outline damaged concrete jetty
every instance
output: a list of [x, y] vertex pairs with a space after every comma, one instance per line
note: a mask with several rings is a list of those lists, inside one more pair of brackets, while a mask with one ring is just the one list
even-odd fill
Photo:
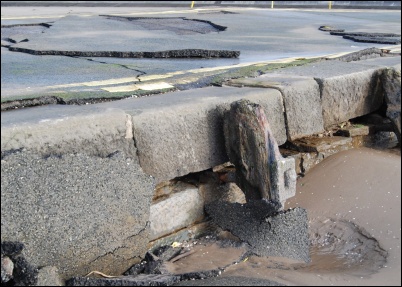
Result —
[[[280, 70], [253, 78], [232, 80], [221, 87], [209, 87], [91, 105], [75, 106], [61, 105], [1, 112], [1, 241], [24, 243], [22, 254], [28, 263], [38, 269], [38, 277], [51, 270], [64, 281], [74, 276], [84, 276], [94, 270], [110, 275], [120, 275], [142, 260], [149, 249], [198, 236], [207, 230], [210, 218], [224, 230], [229, 230], [250, 245], [252, 252], [263, 255], [272, 254], [308, 261], [306, 211], [301, 208], [283, 211], [275, 204], [282, 203], [295, 193], [294, 160], [282, 155], [280, 147], [311, 136], [317, 141], [328, 139], [324, 134], [333, 126], [374, 112], [389, 111], [388, 115], [394, 123], [395, 133], [400, 133], [400, 56], [345, 62], [334, 59]], [[267, 244], [259, 237], [261, 230], [272, 242], [272, 253], [266, 253]], [[253, 229], [238, 230], [236, 225], [244, 224], [241, 218], [251, 221]], [[319, 149], [308, 151], [324, 157], [331, 153], [322, 152], [322, 141]], [[289, 236], [292, 249], [286, 249], [281, 239]], [[353, 139], [339, 136], [335, 139], [349, 144]], [[215, 168], [230, 161], [235, 166], [225, 165], [225, 169]], [[282, 237], [271, 237], [277, 230]], [[274, 204], [273, 213], [266, 207]], [[217, 199], [230, 198], [227, 202]], [[250, 156], [245, 161], [244, 153]]]

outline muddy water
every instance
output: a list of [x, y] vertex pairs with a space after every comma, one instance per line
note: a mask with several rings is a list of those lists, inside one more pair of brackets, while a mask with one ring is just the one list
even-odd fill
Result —
[[[401, 162], [400, 153], [392, 153], [366, 148], [360, 148], [341, 152], [327, 158], [308, 172], [297, 184], [297, 195], [286, 203], [286, 208], [300, 206], [307, 209], [309, 218], [309, 232], [311, 244], [311, 262], [307, 264], [283, 258], [276, 258], [251, 256], [225, 269], [220, 276], [221, 280], [232, 279], [247, 286], [247, 278], [255, 280], [272, 280], [261, 282], [275, 282], [286, 285], [305, 286], [333, 285], [354, 286], [401, 286]], [[190, 255], [185, 263], [187, 269], [198, 264], [204, 259], [191, 260]], [[201, 280], [190, 285], [209, 285]], [[227, 250], [227, 257], [231, 258], [234, 250]], [[219, 257], [224, 256], [219, 251]]]

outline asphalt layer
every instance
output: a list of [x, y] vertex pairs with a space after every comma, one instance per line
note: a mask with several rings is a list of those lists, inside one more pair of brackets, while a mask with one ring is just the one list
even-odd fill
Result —
[[[225, 14], [221, 8], [212, 7], [196, 9], [161, 8], [51, 7], [2, 7], [2, 45], [1, 52], [2, 102], [46, 96], [81, 99], [95, 98], [112, 99], [144, 94], [143, 88], [135, 85], [149, 83], [179, 89], [185, 89], [209, 85], [213, 80], [213, 76], [241, 66], [292, 57], [298, 58], [317, 57], [342, 52], [352, 52], [372, 47], [381, 48], [384, 44], [363, 43], [332, 36], [328, 33], [317, 29], [322, 26], [329, 26], [349, 31], [376, 33], [400, 34], [400, 13], [396, 11], [338, 11], [320, 10], [300, 11], [225, 7]], [[129, 55], [142, 58], [114, 58]], [[25, 51], [38, 54], [34, 55], [14, 51]], [[170, 56], [195, 58], [165, 58]], [[159, 56], [164, 58], [143, 58]], [[164, 89], [152, 88], [160, 92]]]

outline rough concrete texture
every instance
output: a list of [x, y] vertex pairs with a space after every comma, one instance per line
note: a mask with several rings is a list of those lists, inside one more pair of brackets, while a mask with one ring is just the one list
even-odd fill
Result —
[[53, 155], [58, 155], [72, 153], [83, 153], [97, 156], [106, 157], [118, 150], [124, 151], [126, 155], [136, 159], [132, 131], [131, 118], [122, 111], [113, 109], [96, 109], [90, 110], [83, 107], [72, 106], [68, 107], [53, 107], [53, 111], [47, 113], [48, 107], [40, 107], [35, 109], [31, 109], [28, 114], [25, 110], [20, 110], [9, 112], [1, 113], [1, 149], [2, 155], [8, 151], [13, 150], [23, 149], [37, 153], [44, 156]]
[[205, 170], [228, 161], [225, 149], [223, 129], [223, 112], [228, 109], [231, 102], [244, 98], [260, 104], [263, 108], [272, 127], [273, 133], [279, 144], [283, 144], [286, 140], [286, 132], [283, 112], [284, 110], [281, 95], [279, 91], [267, 89], [239, 88], [222, 88], [211, 87], [194, 90], [170, 93], [149, 98], [141, 98], [135, 101], [123, 101], [110, 103], [123, 109], [128, 113], [133, 115], [134, 136], [140, 163], [145, 172], [155, 177], [159, 182], [188, 174], [194, 172]]
[[292, 158], [282, 158], [275, 161], [271, 166], [271, 187], [273, 191], [272, 194], [275, 195], [271, 198], [281, 203], [283, 207], [286, 200], [296, 195], [296, 181], [297, 177], [295, 169], [295, 160]]
[[251, 249], [257, 256], [273, 256], [286, 257], [306, 262], [310, 262], [307, 211], [301, 208], [297, 208], [277, 213], [277, 207], [270, 203], [263, 200], [251, 201], [246, 204], [230, 203], [219, 201], [206, 205], [206, 211], [212, 218], [214, 222], [222, 228], [229, 231], [234, 235], [251, 245]]
[[287, 132], [288, 140], [293, 140], [313, 134], [322, 132], [324, 130], [322, 112], [322, 106], [320, 96], [320, 90], [316, 81], [312, 78], [299, 76], [276, 74], [269, 73], [255, 78], [229, 80], [228, 84], [234, 86], [243, 86], [267, 88], [274, 88], [279, 90], [282, 94], [284, 102], [287, 127]]
[[1, 229], [1, 241], [19, 241], [25, 244], [24, 255], [33, 266], [54, 266], [58, 268], [63, 279], [73, 275], [83, 275], [94, 269], [110, 274], [120, 274], [134, 263], [140, 260], [147, 248], [149, 211], [154, 184], [153, 179], [143, 173], [136, 162], [120, 153], [104, 158], [80, 154], [72, 154], [44, 157], [26, 152], [15, 152], [2, 158], [1, 165], [1, 208], [2, 212]]
[[236, 182], [244, 192], [247, 200], [252, 199], [259, 199], [263, 198], [283, 202], [289, 197], [294, 196], [296, 188], [296, 176], [293, 158], [285, 159], [281, 156], [276, 140], [273, 135], [263, 109], [260, 105], [251, 102], [243, 99], [232, 103], [230, 110], [225, 113], [224, 120], [224, 129], [226, 150], [230, 160], [236, 167]]
[[386, 116], [392, 121], [396, 135], [397, 135], [399, 144], [401, 144], [401, 69], [391, 68], [393, 69], [385, 69], [382, 74], [381, 78], [384, 87], [385, 99], [387, 106]]
[[38, 279], [37, 286], [64, 286], [64, 284], [63, 280], [61, 280], [57, 267], [51, 266], [46, 266], [41, 268], [40, 268], [38, 272]]
[[301, 76], [314, 77], [319, 84], [323, 111], [324, 128], [327, 128], [334, 124], [349, 120], [349, 119], [364, 115], [379, 109], [383, 101], [383, 95], [382, 88], [379, 77], [383, 68], [379, 68], [374, 62], [365, 65], [358, 62], [351, 62], [347, 63], [339, 61], [325, 61], [300, 67], [294, 67], [276, 72], [282, 74], [293, 74]]
[[180, 192], [175, 193], [166, 199], [160, 201], [151, 205], [150, 210], [150, 240], [154, 240], [165, 235], [167, 235], [187, 226], [194, 224], [197, 220], [200, 221], [204, 215], [204, 201], [202, 195], [199, 193], [198, 188], [193, 187]]

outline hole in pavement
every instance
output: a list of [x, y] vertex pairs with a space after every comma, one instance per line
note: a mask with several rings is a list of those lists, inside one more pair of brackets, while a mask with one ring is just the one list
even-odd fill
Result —
[[108, 19], [127, 22], [131, 22], [144, 28], [150, 30], [165, 30], [173, 32], [178, 35], [205, 34], [213, 32], [220, 32], [226, 30], [227, 27], [215, 24], [211, 22], [206, 20], [194, 19], [188, 19], [184, 17], [171, 17], [165, 18], [143, 17], [124, 17], [118, 16], [100, 15]]
[[1, 25], [1, 40], [6, 41], [11, 43], [26, 42], [28, 41], [27, 36], [31, 37], [32, 36], [38, 35], [45, 32], [52, 25], [45, 23], [40, 23], [36, 24], [27, 24], [5, 25]]

